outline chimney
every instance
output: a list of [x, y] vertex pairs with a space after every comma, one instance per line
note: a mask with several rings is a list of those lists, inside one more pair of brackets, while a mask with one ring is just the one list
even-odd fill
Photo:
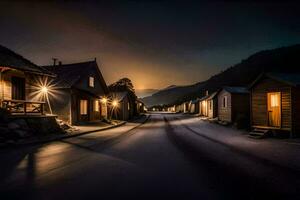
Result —
[[97, 58], [95, 56], [94, 61], [97, 62]]
[[59, 60], [59, 66], [63, 65], [62, 64], [61, 60], [60, 62]]
[[209, 96], [209, 91], [207, 89], [205, 92], [206, 97], [208, 94]]
[[56, 66], [56, 63], [58, 59], [56, 58], [52, 58], [53, 62], [53, 66]]

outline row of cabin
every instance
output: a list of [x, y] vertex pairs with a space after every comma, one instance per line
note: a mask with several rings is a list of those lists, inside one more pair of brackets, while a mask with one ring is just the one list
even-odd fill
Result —
[[[93, 61], [80, 63], [66, 64], [61, 64], [49, 66], [38, 66], [7, 48], [0, 45], [0, 107], [5, 109], [12, 115], [21, 117], [34, 115], [37, 116], [45, 116], [50, 113], [58, 116], [58, 118], [70, 124], [79, 124], [82, 122], [95, 121], [110, 117], [122, 120], [129, 120], [133, 115], [133, 110], [140, 112], [144, 110], [144, 106], [142, 102], [137, 102], [137, 100], [128, 100], [130, 98], [126, 92], [121, 94], [110, 93], [95, 58]], [[115, 113], [110, 113], [110, 105], [108, 99], [116, 98], [118, 102]]]
[[243, 87], [224, 87], [216, 92], [207, 95], [199, 99], [189, 102], [184, 102], [183, 104], [175, 106], [175, 112], [188, 112], [211, 118], [215, 118], [223, 122], [233, 123], [241, 119], [246, 119], [253, 130], [254, 129], [262, 129], [289, 132], [291, 137], [299, 136], [300, 128], [300, 74], [274, 73], [263, 73], [247, 88]]

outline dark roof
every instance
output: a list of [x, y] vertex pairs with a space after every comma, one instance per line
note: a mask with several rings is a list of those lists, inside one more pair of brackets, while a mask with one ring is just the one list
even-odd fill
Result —
[[195, 104], [199, 102], [199, 99], [194, 99], [196, 100], [192, 100], [191, 103], [191, 104]]
[[232, 87], [226, 86], [222, 88], [224, 89], [224, 90], [230, 93], [237, 94], [248, 94], [249, 92], [246, 87]]
[[208, 99], [209, 100], [215, 98], [213, 97], [217, 97], [215, 96], [219, 93], [217, 92], [213, 92], [212, 94], [208, 95], [205, 96], [200, 99], [199, 101], [202, 101]]
[[30, 61], [26, 59], [20, 55], [5, 47], [0, 45], [0, 66], [13, 68], [19, 70], [26, 72], [44, 75], [51, 76], [55, 76], [55, 75], [44, 68], [36, 65]]
[[99, 73], [100, 78], [101, 80], [100, 81], [105, 91], [108, 92], [108, 90], [105, 82], [97, 64], [96, 61], [90, 61], [86, 62], [68, 64], [62, 64], [54, 66], [43, 66], [47, 69], [57, 75], [57, 77], [54, 83], [58, 88], [71, 88], [76, 82], [80, 80], [80, 78], [86, 74], [89, 70], [89, 69], [96, 68], [96, 69]]
[[126, 92], [111, 92], [110, 95], [113, 99], [115, 99], [120, 102], [121, 101], [125, 100], [124, 99], [128, 94], [128, 92], [124, 91]]
[[279, 73], [269, 72], [271, 73], [266, 73], [260, 74], [256, 80], [248, 87], [251, 88], [252, 88], [261, 78], [266, 77], [270, 78], [283, 83], [287, 84], [291, 86], [298, 87], [300, 86], [300, 73]]

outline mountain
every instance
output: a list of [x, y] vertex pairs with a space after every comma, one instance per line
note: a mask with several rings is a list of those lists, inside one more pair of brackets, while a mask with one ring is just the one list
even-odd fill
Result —
[[149, 96], [150, 96], [155, 93], [159, 91], [158, 89], [135, 89], [135, 92], [138, 98], [143, 98]]
[[215, 91], [223, 86], [248, 86], [251, 82], [255, 80], [257, 76], [263, 72], [277, 72], [296, 73], [300, 73], [300, 61], [299, 57], [300, 53], [300, 44], [291, 46], [279, 48], [270, 50], [261, 51], [252, 55], [246, 59], [235, 65], [228, 68], [220, 73], [215, 75], [208, 79], [208, 80], [191, 85], [185, 86], [178, 86], [163, 90], [155, 93], [151, 96], [140, 99], [149, 107], [155, 105], [163, 105], [174, 104], [204, 96], [206, 89], [211, 93], [211, 92]]

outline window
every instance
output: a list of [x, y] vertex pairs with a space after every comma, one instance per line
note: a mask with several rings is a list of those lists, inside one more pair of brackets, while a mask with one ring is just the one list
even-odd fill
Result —
[[87, 115], [88, 101], [86, 100], [80, 100], [80, 114], [83, 115]]
[[94, 110], [95, 112], [99, 112], [99, 102], [100, 101], [96, 100], [94, 102]]
[[228, 98], [229, 97], [225, 96], [223, 98], [223, 107], [226, 108], [227, 108], [228, 102]]
[[89, 77], [89, 85], [90, 87], [94, 87], [94, 77]]
[[271, 103], [270, 101], [271, 107], [279, 107], [279, 100], [278, 96], [279, 98], [278, 94], [271, 94], [270, 97], [271, 101], [270, 99]]

